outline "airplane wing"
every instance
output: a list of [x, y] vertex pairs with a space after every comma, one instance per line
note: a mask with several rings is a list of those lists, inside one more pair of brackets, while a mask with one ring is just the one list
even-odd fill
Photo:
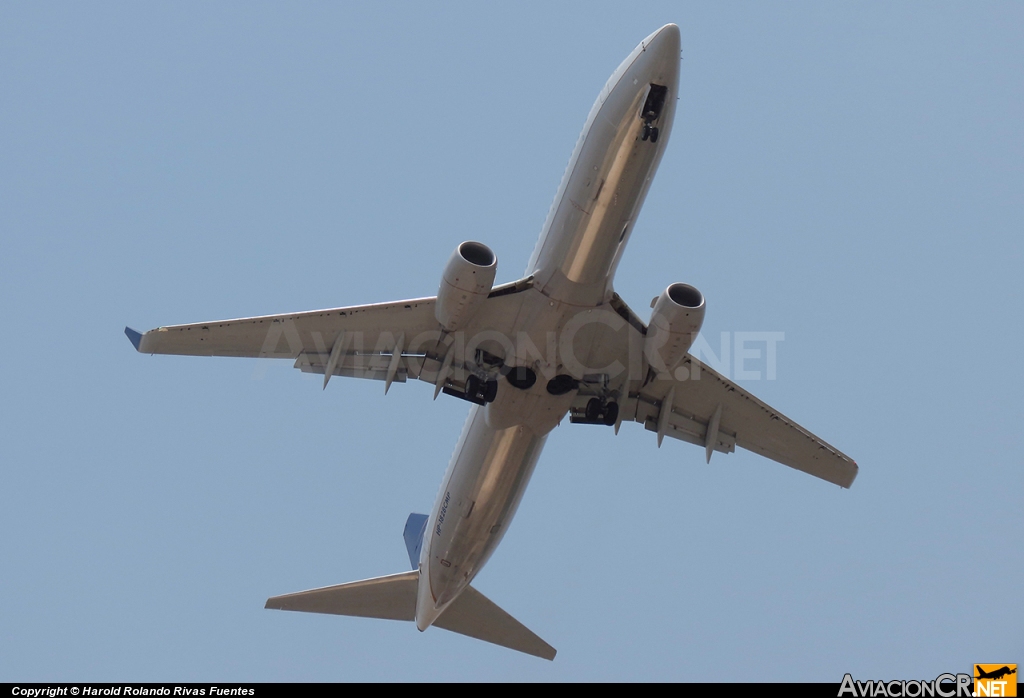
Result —
[[[209, 356], [294, 359], [295, 369], [325, 375], [324, 387], [332, 375], [385, 380], [385, 391], [394, 382], [404, 382], [410, 377], [436, 383], [438, 392], [443, 388], [464, 388], [468, 374], [478, 369], [476, 356], [467, 356], [465, 343], [454, 342], [442, 329], [435, 316], [435, 297], [429, 297], [385, 303], [161, 327], [142, 333], [125, 327], [125, 333], [139, 353]], [[478, 314], [487, 324], [472, 329], [505, 329], [515, 318], [522, 298], [516, 294], [528, 287], [528, 279], [494, 288]]]
[[126, 333], [140, 353], [263, 358], [296, 358], [306, 352], [330, 353], [341, 332], [358, 333], [362, 346], [369, 351], [376, 347], [386, 333], [391, 335], [380, 348], [389, 350], [398, 334], [405, 333], [411, 338], [437, 328], [434, 312], [434, 298], [422, 298], [395, 302], [293, 313], [161, 327], [141, 334], [126, 327]]
[[736, 384], [688, 354], [676, 371], [676, 375], [685, 375], [688, 380], [654, 379], [635, 393], [635, 414], [625, 415], [661, 436], [668, 436], [705, 447], [708, 462], [713, 450], [729, 454], [738, 446], [848, 489], [857, 475], [858, 467], [852, 459]]
[[[848, 489], [857, 475], [858, 467], [852, 459], [688, 353], [680, 365], [673, 371], [675, 378], [664, 375], [630, 382], [622, 388], [619, 421], [636, 421], [658, 435], [658, 445], [667, 436], [703, 447], [709, 462], [713, 451], [731, 453], [738, 446]], [[623, 303], [620, 312], [627, 314], [631, 331], [643, 335], [647, 327]], [[574, 409], [579, 412], [585, 400], [584, 395]]]

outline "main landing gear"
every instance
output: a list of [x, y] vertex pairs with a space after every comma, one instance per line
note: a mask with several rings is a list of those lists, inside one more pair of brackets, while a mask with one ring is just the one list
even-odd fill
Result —
[[572, 413], [569, 418], [572, 423], [605, 425], [606, 426], [613, 426], [617, 423], [619, 408], [617, 402], [611, 401], [606, 401], [594, 396], [588, 401], [585, 410], [582, 414]]
[[594, 422], [601, 423], [607, 426], [613, 426], [617, 420], [618, 416], [618, 404], [615, 402], [605, 402], [595, 397], [588, 401], [586, 412], [586, 417]]
[[483, 406], [494, 401], [497, 395], [498, 383], [496, 380], [484, 380], [475, 375], [470, 375], [466, 380], [465, 387], [465, 391], [460, 391], [455, 388], [446, 385], [442, 390], [443, 393]]

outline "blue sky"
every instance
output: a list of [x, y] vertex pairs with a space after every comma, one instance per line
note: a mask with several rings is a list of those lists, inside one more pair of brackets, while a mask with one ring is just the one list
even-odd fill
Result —
[[[0, 15], [0, 372], [0, 680], [721, 680], [812, 680], [926, 678], [981, 662], [1024, 662], [1020, 580], [1024, 576], [1022, 288], [1024, 261], [1024, 12], [1019, 4], [687, 4], [520, 4], [496, 10], [475, 5], [3, 4]], [[553, 664], [435, 629], [420, 635], [411, 624], [264, 611], [267, 596], [405, 570], [402, 528], [408, 512], [429, 510], [468, 408], [462, 401], [432, 398], [428, 385], [333, 380], [327, 390], [285, 362], [139, 356], [121, 330], [433, 295], [450, 251], [466, 238], [484, 241], [499, 255], [498, 281], [512, 281], [524, 269], [580, 128], [606, 78], [640, 39], [670, 20], [682, 30], [681, 96], [672, 138], [616, 278], [616, 290], [644, 317], [650, 299], [675, 280], [695, 284], [708, 299], [704, 336], [717, 350], [722, 332], [781, 332], [776, 379], [745, 381], [743, 386], [858, 460], [861, 475], [849, 492], [745, 452], [703, 461], [703, 450], [673, 441], [659, 450], [639, 425], [612, 431], [564, 424], [553, 433], [511, 530], [475, 585], [560, 650]]]

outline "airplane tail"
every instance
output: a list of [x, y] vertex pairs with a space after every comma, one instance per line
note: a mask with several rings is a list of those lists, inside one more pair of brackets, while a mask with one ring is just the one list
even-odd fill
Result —
[[412, 570], [418, 569], [421, 548], [423, 540], [423, 536], [427, 522], [428, 516], [423, 514], [411, 513], [407, 520], [403, 534], [409, 556]]
[[[411, 621], [415, 620], [419, 570], [412, 571], [273, 597], [267, 600], [265, 608], [273, 609]], [[474, 588], [468, 585], [434, 622], [437, 627], [549, 660], [554, 659], [555, 649]], [[417, 568], [423, 529], [427, 518], [414, 513], [407, 522], [405, 536], [411, 563]]]

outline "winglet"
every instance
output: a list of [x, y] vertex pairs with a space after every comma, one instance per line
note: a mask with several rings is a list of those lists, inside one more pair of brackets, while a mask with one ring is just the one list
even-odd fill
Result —
[[131, 328], [126, 326], [124, 331], [126, 335], [133, 345], [137, 351], [140, 351], [140, 346], [141, 340], [143, 335], [135, 330]]

